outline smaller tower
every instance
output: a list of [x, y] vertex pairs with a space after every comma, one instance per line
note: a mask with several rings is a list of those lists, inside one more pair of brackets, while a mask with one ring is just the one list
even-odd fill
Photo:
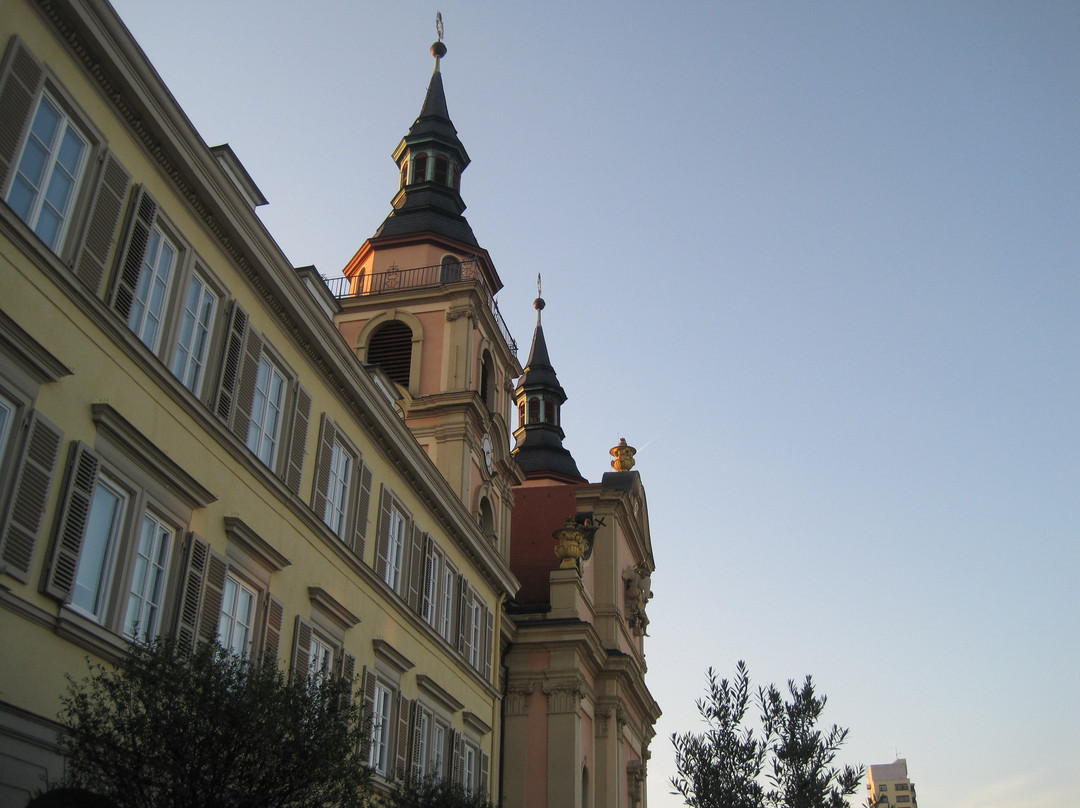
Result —
[[561, 408], [567, 397], [550, 362], [542, 325], [541, 313], [546, 304], [541, 296], [533, 302], [537, 312], [537, 321], [529, 358], [515, 392], [518, 415], [518, 425], [514, 432], [515, 444], [512, 454], [527, 479], [549, 479], [568, 483], [585, 482], [571, 454], [563, 445], [565, 434], [561, 426]]

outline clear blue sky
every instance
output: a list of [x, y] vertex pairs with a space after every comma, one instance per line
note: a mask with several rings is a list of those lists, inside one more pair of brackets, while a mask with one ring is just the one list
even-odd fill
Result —
[[505, 280], [499, 304], [527, 356], [536, 274], [543, 272], [547, 345], [569, 399], [564, 409], [567, 443], [586, 477], [598, 479], [619, 436], [634, 444], [649, 497], [656, 562], [648, 681], [663, 709], [650, 767], [650, 808], [673, 808], [670, 733], [698, 727], [694, 705], [710, 664], [727, 675], [742, 658], [762, 683], [812, 674], [830, 698], [826, 718], [852, 729], [844, 761], [882, 764], [906, 756], [923, 808], [1056, 808], [1076, 802], [1080, 655], [1080, 359], [1080, 4], [1073, 2], [440, 2], [174, 2], [118, 0], [117, 8], [209, 145], [228, 141], [272, 203], [259, 213], [291, 261], [334, 276], [386, 216], [397, 179], [390, 153], [419, 111], [430, 73], [435, 10], [444, 12], [448, 53], [443, 68], [449, 111], [473, 160], [461, 183], [471, 225]]

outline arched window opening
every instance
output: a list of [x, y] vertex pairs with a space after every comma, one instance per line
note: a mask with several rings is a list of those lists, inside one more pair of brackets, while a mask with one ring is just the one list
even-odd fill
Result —
[[441, 264], [441, 283], [453, 283], [461, 280], [462, 276], [462, 269], [460, 261], [454, 256], [448, 256], [443, 257]]
[[489, 352], [484, 351], [481, 361], [481, 367], [479, 393], [481, 398], [489, 412], [493, 412], [497, 409], [495, 405], [494, 374], [493, 362]]
[[440, 155], [435, 157], [434, 164], [434, 181], [441, 185], [447, 185], [447, 181], [449, 172], [449, 162], [445, 156]]
[[493, 541], [495, 540], [495, 527], [493, 510], [487, 497], [482, 497], [479, 504], [478, 522], [483, 534]]
[[554, 400], [550, 397], [544, 397], [544, 410], [543, 419], [545, 424], [555, 424], [555, 412], [556, 412]]
[[410, 381], [412, 345], [412, 332], [408, 326], [398, 321], [391, 321], [382, 326], [372, 335], [367, 347], [367, 362], [383, 369], [393, 381], [407, 388]]
[[413, 184], [424, 182], [427, 178], [427, 171], [428, 157], [426, 153], [420, 153], [413, 158], [413, 165], [412, 180]]
[[525, 413], [526, 405], [524, 401], [520, 401], [518, 405], [518, 426], [525, 426], [526, 422], [525, 417]]
[[528, 424], [535, 424], [540, 422], [540, 399], [537, 397], [532, 397], [529, 401]]

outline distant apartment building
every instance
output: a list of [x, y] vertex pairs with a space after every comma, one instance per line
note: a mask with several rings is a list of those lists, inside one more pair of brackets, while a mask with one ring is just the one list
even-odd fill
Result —
[[916, 808], [917, 804], [915, 788], [908, 776], [906, 759], [901, 758], [890, 764], [877, 764], [869, 766], [868, 782], [868, 805], [873, 806], [898, 806]]

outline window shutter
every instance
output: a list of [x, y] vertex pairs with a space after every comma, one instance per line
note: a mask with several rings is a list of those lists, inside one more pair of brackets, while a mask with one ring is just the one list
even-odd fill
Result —
[[458, 614], [458, 630], [457, 647], [460, 654], [468, 661], [469, 655], [471, 628], [471, 609], [469, 609], [469, 588], [463, 574], [459, 576], [458, 591], [459, 595]]
[[131, 176], [111, 152], [106, 152], [99, 182], [95, 191], [82, 244], [74, 264], [76, 276], [97, 296], [108, 262], [109, 255], [115, 241], [126, 195]]
[[356, 657], [339, 646], [335, 650], [335, 656], [334, 665], [335, 675], [349, 684], [348, 692], [342, 698], [340, 702], [342, 709], [346, 708], [352, 701], [356, 675]]
[[484, 635], [481, 664], [482, 664], [482, 671], [486, 680], [491, 681], [494, 632], [494, 621], [493, 612], [489, 609], [484, 608]]
[[156, 217], [157, 203], [144, 187], [140, 187], [136, 195], [128, 240], [113, 293], [111, 306], [116, 314], [126, 323], [130, 314], [139, 281], [151, 231]]
[[409, 745], [409, 734], [410, 700], [399, 692], [398, 697], [397, 715], [396, 760], [394, 775], [395, 779], [404, 780], [407, 775], [407, 756]]
[[336, 439], [337, 431], [333, 421], [323, 412], [316, 461], [315, 478], [312, 505], [313, 512], [321, 521], [324, 517], [328, 492], [333, 448]]
[[28, 125], [44, 75], [43, 69], [20, 39], [13, 38], [2, 76], [0, 76], [0, 107], [3, 111], [0, 121], [0, 189], [5, 189], [22, 141], [23, 133]]
[[488, 795], [489, 784], [490, 756], [486, 753], [481, 751], [479, 756], [480, 760], [479, 793], [485, 796]]
[[198, 630], [200, 605], [207, 561], [210, 553], [209, 544], [192, 532], [188, 534], [188, 546], [186, 550], [181, 598], [175, 632], [178, 645], [189, 650], [193, 647]]
[[248, 317], [239, 304], [234, 303], [230, 315], [222, 362], [221, 376], [216, 397], [216, 414], [222, 420], [229, 424], [234, 405], [237, 383], [239, 377], [248, 322]]
[[450, 741], [452, 753], [451, 764], [451, 779], [454, 786], [461, 786], [464, 781], [464, 740], [462, 735], [459, 731], [451, 730], [450, 737]]
[[249, 330], [245, 345], [244, 357], [237, 385], [237, 393], [233, 408], [231, 429], [235, 436], [245, 443], [247, 440], [260, 360], [262, 352], [263, 342], [259, 335]]
[[67, 487], [58, 522], [58, 531], [54, 541], [53, 552], [43, 586], [44, 593], [64, 602], [69, 601], [77, 572], [80, 554], [100, 465], [98, 458], [85, 444], [77, 443], [74, 447], [68, 474]]
[[376, 563], [375, 570], [379, 579], [385, 581], [388, 564], [388, 553], [390, 522], [391, 500], [388, 490], [384, 486], [381, 496], [379, 521], [377, 534]]
[[264, 614], [265, 618], [263, 636], [263, 663], [274, 667], [278, 667], [280, 640], [284, 608], [282, 603], [267, 592], [264, 596]]
[[423, 576], [421, 584], [421, 600], [419, 612], [426, 622], [432, 606], [431, 601], [436, 590], [433, 579], [435, 560], [434, 540], [429, 534], [425, 534], [423, 552], [424, 563], [423, 568]]
[[62, 432], [35, 412], [32, 417], [22, 453], [16, 464], [17, 471], [9, 513], [0, 538], [0, 559], [6, 572], [24, 583], [28, 581], [34, 552], [44, 517], [52, 480], [57, 463], [62, 442]]
[[363, 559], [365, 548], [365, 542], [369, 513], [373, 475], [370, 467], [358, 459], [357, 464], [359, 483], [352, 548], [359, 557]]
[[309, 676], [310, 654], [313, 629], [312, 625], [297, 615], [295, 625], [291, 665], [291, 673], [293, 682], [306, 680]]
[[362, 673], [363, 714], [361, 719], [366, 722], [370, 728], [368, 733], [367, 740], [370, 754], [370, 747], [373, 734], [373, 727], [375, 719], [375, 693], [377, 678], [374, 671], [365, 666]]
[[413, 701], [412, 720], [410, 734], [410, 751], [409, 768], [410, 778], [413, 783], [421, 783], [425, 762], [421, 759], [423, 738], [422, 736], [424, 728], [422, 719], [423, 708], [419, 701]]
[[301, 485], [302, 469], [306, 446], [306, 442], [312, 401], [311, 397], [303, 387], [297, 384], [296, 389], [296, 401], [293, 419], [289, 454], [285, 477], [287, 487], [295, 494], [299, 494]]
[[411, 541], [409, 549], [408, 588], [408, 602], [411, 609], [420, 614], [421, 593], [423, 586], [423, 572], [425, 563], [423, 549], [423, 532], [414, 522], [411, 527]]
[[210, 549], [206, 567], [206, 572], [198, 626], [198, 640], [202, 642], [211, 643], [218, 640], [218, 630], [223, 599], [227, 566], [224, 557]]

